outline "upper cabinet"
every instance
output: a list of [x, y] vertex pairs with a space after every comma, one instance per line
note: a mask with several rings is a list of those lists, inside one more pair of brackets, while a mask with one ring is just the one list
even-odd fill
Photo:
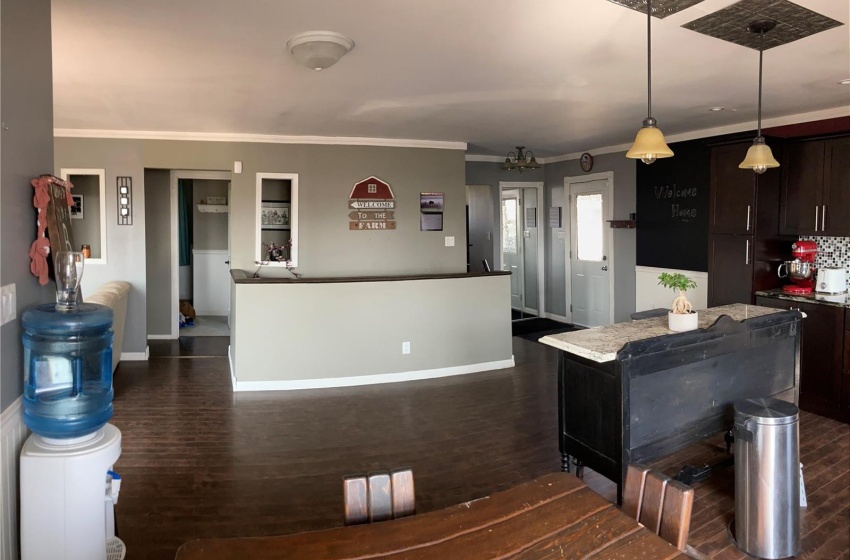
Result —
[[824, 225], [823, 234], [830, 236], [850, 236], [850, 137], [829, 140], [825, 141], [824, 182], [823, 187], [822, 212]]
[[256, 263], [261, 265], [294, 267], [298, 266], [298, 174], [284, 173], [256, 173], [256, 184]]
[[783, 149], [780, 230], [783, 234], [796, 235], [850, 236], [850, 137], [825, 140], [814, 140], [789, 143]]
[[750, 143], [739, 143], [713, 147], [711, 153], [711, 177], [709, 230], [710, 234], [753, 234], [755, 226], [756, 181], [752, 171], [740, 169], [738, 166], [745, 156]]

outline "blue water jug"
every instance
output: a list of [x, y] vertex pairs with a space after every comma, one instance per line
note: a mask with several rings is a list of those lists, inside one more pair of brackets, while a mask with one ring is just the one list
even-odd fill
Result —
[[59, 311], [53, 303], [26, 310], [22, 315], [25, 382], [23, 400], [23, 418], [26, 425], [33, 433], [50, 438], [76, 438], [92, 433], [99, 429], [111, 418], [113, 411], [112, 367], [113, 315], [111, 308], [98, 304], [78, 303], [73, 311]]

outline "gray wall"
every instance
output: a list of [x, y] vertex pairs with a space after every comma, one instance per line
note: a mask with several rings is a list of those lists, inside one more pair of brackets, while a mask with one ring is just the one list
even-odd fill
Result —
[[83, 219], [70, 219], [71, 227], [76, 250], [80, 250], [83, 243], [91, 246], [91, 258], [102, 258], [101, 250], [100, 213], [100, 190], [99, 175], [70, 175], [69, 180], [75, 185], [71, 193], [83, 196]]
[[[630, 315], [635, 309], [635, 272], [636, 238], [635, 229], [614, 229], [614, 315], [615, 323], [630, 320]], [[635, 212], [636, 200], [636, 165], [634, 160], [627, 159], [624, 152], [596, 156], [591, 174], [612, 171], [614, 176], [613, 197], [613, 219], [628, 219], [630, 213]], [[552, 247], [552, 237], [556, 237], [554, 250], [560, 249], [562, 257], [560, 262], [548, 261], [547, 266], [547, 295], [551, 292], [554, 303], [560, 295], [560, 309], [550, 307], [549, 312], [563, 314], [567, 309], [564, 301], [565, 287], [564, 248], [563, 241], [559, 241], [551, 228], [547, 228], [547, 244]], [[586, 175], [581, 169], [577, 159], [545, 164], [546, 188], [550, 200], [554, 199], [553, 189], [560, 187], [560, 195], [564, 209], [562, 213], [563, 224], [567, 224], [568, 209], [563, 201], [564, 178]]]
[[49, 0], [3, 0], [0, 6], [0, 66], [2, 70], [0, 116], [3, 122], [0, 152], [0, 265], [0, 281], [4, 285], [15, 283], [17, 295], [17, 319], [3, 326], [0, 333], [0, 408], [5, 409], [22, 394], [22, 362], [20, 317], [24, 309], [34, 304], [53, 300], [55, 287], [50, 283], [42, 288], [31, 273], [28, 252], [36, 231], [31, 179], [51, 171], [53, 163], [53, 125], [51, 16]]
[[[144, 168], [230, 170], [235, 159], [243, 162], [243, 173], [232, 177], [230, 220], [233, 268], [255, 270], [256, 172], [299, 173], [299, 272], [306, 276], [363, 275], [462, 272], [466, 271], [464, 153], [458, 150], [348, 146], [137, 140], [55, 138], [55, 167], [94, 167], [106, 169], [108, 242], [109, 262], [98, 274], [84, 278], [93, 287], [110, 280], [125, 280], [132, 283], [123, 351], [142, 352], [146, 344], [145, 198]], [[373, 174], [391, 184], [396, 198], [397, 231], [348, 231], [348, 194], [355, 183]], [[419, 192], [445, 192], [444, 232], [419, 232]], [[134, 225], [118, 227], [115, 215], [115, 176], [133, 176]], [[444, 247], [444, 236], [455, 236], [455, 247]]]
[[205, 203], [207, 196], [228, 196], [228, 181], [218, 180], [206, 180], [194, 179], [193, 184], [193, 238], [192, 243], [193, 249], [204, 250], [227, 250], [228, 213], [205, 213], [198, 210], [197, 205]]
[[160, 335], [170, 335], [176, 310], [172, 310], [170, 302], [171, 292], [170, 284], [171, 278], [170, 170], [152, 169], [144, 169], [145, 245], [146, 278], [147, 294], [147, 334]]

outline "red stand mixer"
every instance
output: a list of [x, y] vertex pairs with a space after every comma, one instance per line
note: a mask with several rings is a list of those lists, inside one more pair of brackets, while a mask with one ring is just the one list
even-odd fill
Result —
[[779, 267], [778, 274], [780, 278], [788, 278], [792, 283], [782, 287], [783, 292], [794, 294], [808, 294], [813, 292], [816, 272], [815, 263], [818, 247], [814, 241], [798, 241], [792, 244], [792, 254], [795, 260], [783, 262]]

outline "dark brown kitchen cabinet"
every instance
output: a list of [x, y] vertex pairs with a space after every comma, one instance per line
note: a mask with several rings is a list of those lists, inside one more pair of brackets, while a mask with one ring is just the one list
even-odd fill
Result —
[[824, 178], [822, 204], [823, 227], [821, 234], [829, 236], [850, 236], [850, 137], [826, 140], [825, 147]]
[[752, 281], [754, 268], [753, 253], [753, 235], [732, 235], [718, 234], [709, 236], [708, 291], [709, 307], [737, 303], [752, 304]]
[[800, 409], [847, 422], [848, 399], [850, 401], [850, 387], [845, 380], [845, 312], [844, 308], [814, 303], [808, 303], [765, 297], [757, 297], [757, 305], [784, 309], [798, 309], [807, 315], [802, 324], [800, 382]]
[[780, 232], [789, 235], [810, 235], [843, 236], [850, 235], [850, 136], [825, 140], [811, 140], [787, 143], [783, 148], [782, 159], [782, 181], [780, 215]]
[[780, 175], [778, 169], [772, 169], [761, 175], [738, 168], [752, 141], [715, 145], [711, 149], [711, 164], [708, 269], [709, 274], [708, 305], [713, 306], [735, 303], [753, 303], [753, 292], [778, 287], [780, 280], [776, 274], [779, 264], [787, 258], [792, 239], [779, 236], [779, 203]]
[[713, 147], [711, 151], [711, 170], [709, 220], [709, 234], [753, 234], [755, 225], [756, 177], [752, 171], [740, 169], [738, 166], [745, 156], [750, 143], [738, 143]]
[[[842, 411], [843, 421], [850, 422], [850, 328], [845, 330], [844, 345], [844, 365], [842, 381]], [[844, 324], [850, 327], [850, 320], [846, 319]]]

